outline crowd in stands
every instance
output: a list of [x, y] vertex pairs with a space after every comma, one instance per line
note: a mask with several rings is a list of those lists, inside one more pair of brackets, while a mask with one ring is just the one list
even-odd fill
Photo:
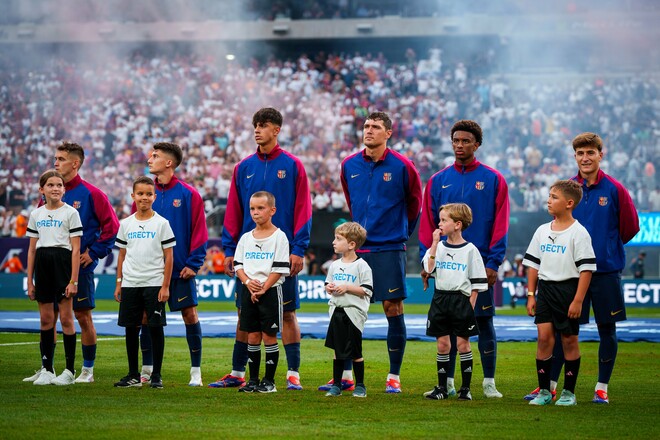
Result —
[[184, 148], [185, 160], [177, 173], [196, 186], [204, 198], [208, 214], [224, 205], [234, 164], [255, 150], [251, 115], [264, 105], [280, 108], [285, 118], [279, 142], [303, 160], [307, 170], [315, 209], [347, 210], [338, 176], [341, 159], [361, 148], [361, 126], [370, 111], [387, 111], [395, 121], [390, 146], [413, 159], [425, 183], [433, 173], [453, 162], [449, 130], [456, 119], [476, 119], [484, 129], [484, 142], [476, 157], [501, 171], [509, 183], [512, 210], [536, 211], [545, 209], [549, 185], [557, 179], [576, 175], [570, 140], [581, 131], [595, 131], [603, 136], [607, 149], [602, 168], [627, 185], [640, 211], [660, 211], [660, 187], [656, 169], [660, 136], [660, 90], [657, 78], [621, 77], [547, 83], [521, 88], [465, 60], [443, 60], [439, 48], [419, 58], [410, 48], [405, 63], [389, 63], [381, 54], [327, 54], [303, 55], [293, 61], [279, 60], [243, 65], [190, 54], [145, 57], [137, 53], [125, 58], [106, 59], [97, 65], [81, 64], [55, 57], [43, 60], [40, 68], [26, 68], [6, 58], [0, 67], [0, 211], [2, 236], [13, 235], [15, 217], [38, 204], [38, 175], [53, 164], [54, 149], [63, 138], [77, 142], [85, 147], [87, 158], [80, 175], [106, 192], [121, 218], [129, 214], [131, 181], [146, 171], [146, 161], [152, 144], [159, 141], [175, 141]]

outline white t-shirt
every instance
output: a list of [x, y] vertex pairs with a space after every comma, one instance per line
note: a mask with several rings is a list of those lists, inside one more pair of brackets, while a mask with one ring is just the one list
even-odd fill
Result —
[[257, 280], [264, 284], [271, 273], [279, 273], [283, 274], [273, 286], [274, 287], [282, 284], [286, 275], [290, 274], [289, 249], [289, 243], [285, 233], [278, 228], [273, 234], [266, 238], [260, 239], [255, 239], [252, 231], [246, 233], [240, 238], [235, 252], [234, 265], [235, 270], [243, 269], [248, 278]]
[[336, 260], [330, 265], [326, 278], [325, 284], [333, 283], [336, 285], [343, 285], [347, 284], [361, 287], [365, 294], [363, 297], [348, 293], [336, 296], [332, 295], [328, 303], [330, 307], [328, 312], [331, 318], [336, 307], [342, 307], [353, 324], [361, 331], [363, 331], [368, 314], [368, 310], [370, 305], [370, 299], [373, 294], [373, 277], [371, 267], [361, 258], [352, 262], [346, 263], [340, 259]]
[[164, 254], [163, 250], [176, 245], [175, 237], [168, 220], [155, 212], [149, 220], [138, 220], [134, 214], [121, 221], [115, 244], [119, 248], [127, 249], [122, 268], [122, 287], [139, 287], [162, 286], [164, 278]]
[[83, 230], [81, 220], [78, 211], [71, 206], [65, 203], [64, 205], [54, 210], [50, 210], [44, 205], [32, 211], [29, 218], [26, 236], [33, 238], [38, 238], [36, 248], [47, 247], [59, 247], [72, 250], [70, 241], [70, 237], [82, 236]]
[[[479, 292], [488, 290], [487, 276], [482, 258], [478, 250], [473, 244], [468, 242], [458, 245], [453, 245], [449, 244], [445, 241], [441, 241], [437, 247], [435, 257], [435, 265], [430, 273], [436, 273], [435, 278], [435, 288], [439, 290], [450, 291], [459, 291], [469, 297], [474, 289]], [[423, 267], [427, 269], [430, 256], [429, 248], [423, 258]]]
[[568, 228], [561, 231], [554, 231], [550, 228], [553, 222], [546, 223], [538, 227], [529, 245], [523, 261], [523, 265], [539, 270], [539, 279], [546, 281], [562, 281], [579, 277], [581, 271], [596, 271], [596, 260], [590, 236], [585, 228], [577, 220]]

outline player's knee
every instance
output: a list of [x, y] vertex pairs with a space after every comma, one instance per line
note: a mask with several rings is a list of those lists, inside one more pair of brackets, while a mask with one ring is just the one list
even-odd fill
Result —
[[81, 328], [83, 330], [93, 327], [93, 324], [91, 310], [83, 310], [79, 311], [75, 311], [75, 317]]
[[612, 337], [616, 336], [616, 324], [614, 323], [607, 323], [605, 324], [598, 324], [598, 327], [597, 325], [599, 335], [601, 338], [606, 337]]
[[187, 308], [186, 308], [181, 311], [182, 317], [183, 320], [186, 325], [190, 325], [195, 324], [198, 322], [198, 316], [196, 307], [189, 307]]
[[297, 318], [296, 313], [295, 311], [284, 311], [283, 314], [283, 320], [285, 324], [288, 324], [297, 322]]

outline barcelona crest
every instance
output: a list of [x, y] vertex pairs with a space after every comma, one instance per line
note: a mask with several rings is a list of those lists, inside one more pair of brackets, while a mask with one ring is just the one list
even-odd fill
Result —
[[477, 181], [475, 184], [475, 188], [478, 190], [483, 190], [485, 187], [485, 183], [481, 181]]
[[392, 173], [384, 173], [383, 176], [383, 180], [387, 182], [392, 180]]
[[278, 178], [283, 179], [286, 177], [286, 170], [278, 170], [277, 175]]
[[81, 205], [81, 201], [74, 201], [72, 204], [73, 208], [78, 209], [80, 209]]
[[174, 199], [173, 201], [173, 205], [176, 209], [177, 208], [181, 206], [181, 199]]
[[599, 205], [602, 206], [606, 206], [608, 203], [608, 198], [606, 197], [599, 197]]

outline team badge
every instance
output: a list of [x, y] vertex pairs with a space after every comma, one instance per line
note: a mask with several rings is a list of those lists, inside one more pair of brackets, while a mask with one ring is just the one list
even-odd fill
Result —
[[173, 205], [176, 209], [177, 208], [181, 206], [181, 199], [174, 199], [173, 201]]
[[278, 170], [277, 174], [278, 178], [283, 179], [286, 177], [286, 170]]
[[485, 187], [485, 183], [480, 181], [477, 181], [475, 184], [475, 188], [478, 190], [483, 190]]
[[608, 203], [608, 198], [606, 197], [600, 197], [599, 200], [599, 205], [602, 206], [606, 206]]
[[384, 173], [383, 176], [383, 180], [387, 182], [392, 180], [392, 173]]
[[81, 205], [81, 201], [74, 201], [72, 204], [73, 208], [78, 209], [80, 209]]

